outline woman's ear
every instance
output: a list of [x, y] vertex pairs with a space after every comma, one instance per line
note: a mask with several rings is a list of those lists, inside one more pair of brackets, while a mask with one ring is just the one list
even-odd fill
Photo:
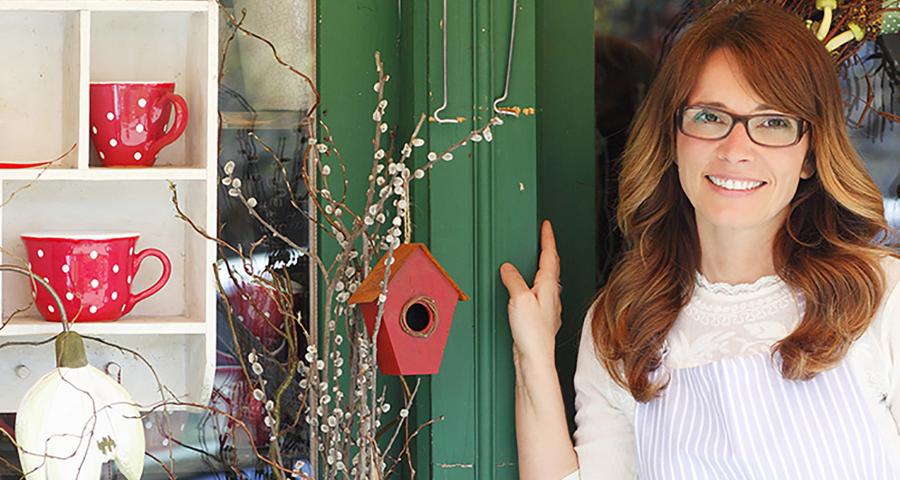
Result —
[[800, 174], [800, 178], [804, 180], [811, 178], [815, 174], [816, 170], [816, 164], [814, 152], [810, 151], [806, 157]]

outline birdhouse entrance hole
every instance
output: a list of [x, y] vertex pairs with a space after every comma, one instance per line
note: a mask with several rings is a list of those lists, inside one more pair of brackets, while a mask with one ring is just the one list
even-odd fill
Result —
[[409, 335], [426, 338], [430, 336], [434, 331], [438, 321], [438, 315], [436, 305], [433, 299], [423, 296], [412, 299], [404, 306], [401, 317], [401, 325], [404, 331]]

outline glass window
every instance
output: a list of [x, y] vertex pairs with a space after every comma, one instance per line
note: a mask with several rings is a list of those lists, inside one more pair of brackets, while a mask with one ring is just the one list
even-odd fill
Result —
[[[219, 239], [235, 249], [220, 248], [218, 269], [225, 295], [219, 295], [217, 365], [212, 405], [247, 424], [250, 436], [226, 416], [213, 413], [173, 413], [167, 421], [159, 415], [147, 420], [147, 449], [165, 463], [171, 454], [162, 429], [173, 431], [179, 441], [171, 450], [180, 479], [222, 478], [220, 474], [238, 469], [250, 478], [264, 478], [269, 468], [254, 456], [250, 442], [265, 456], [269, 455], [270, 430], [266, 425], [266, 401], [274, 396], [288, 348], [279, 330], [293, 327], [301, 352], [306, 350], [306, 340], [293, 320], [299, 311], [306, 328], [314, 321], [309, 295], [310, 275], [308, 258], [275, 235], [251, 214], [242, 200], [234, 195], [234, 182], [240, 182], [241, 191], [265, 222], [300, 247], [309, 248], [308, 200], [302, 176], [303, 155], [309, 135], [307, 114], [315, 98], [306, 81], [280, 64], [265, 41], [235, 31], [235, 22], [272, 43], [281, 59], [315, 80], [315, 0], [223, 0], [220, 21], [220, 55], [219, 112], [220, 117], [219, 176], [224, 179], [218, 186]], [[298, 459], [309, 463], [309, 432], [303, 420], [290, 427], [299, 408], [296, 382], [283, 397], [280, 443], [282, 465], [293, 466]], [[268, 383], [262, 401], [257, 382], [248, 383], [239, 356], [246, 362], [250, 351], [257, 351]], [[161, 466], [148, 460], [144, 478], [168, 478]], [[272, 285], [291, 298], [278, 302], [272, 299]], [[230, 323], [224, 302], [229, 302], [233, 313]], [[251, 280], [251, 272], [263, 280]], [[243, 251], [243, 260], [235, 251]]]

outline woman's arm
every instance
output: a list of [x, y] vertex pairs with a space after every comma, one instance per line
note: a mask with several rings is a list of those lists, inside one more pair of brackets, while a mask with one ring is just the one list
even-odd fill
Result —
[[513, 355], [516, 372], [516, 430], [519, 465], [519, 477], [524, 480], [538, 479], [558, 480], [577, 469], [577, 458], [568, 433], [562, 397], [554, 360], [556, 334], [561, 324], [561, 306], [559, 296], [559, 259], [551, 226], [546, 220], [542, 226], [539, 267], [534, 279], [533, 287], [529, 288], [515, 267], [507, 263], [500, 267], [501, 278], [509, 293], [508, 315], [513, 341]]
[[522, 480], [537, 479], [560, 479], [578, 469], [576, 454], [569, 436], [562, 396], [553, 354], [553, 352], [540, 358], [528, 357], [514, 354], [516, 373], [516, 433], [519, 463], [519, 475]]
[[574, 381], [575, 393], [575, 416], [576, 430], [574, 436], [580, 468], [580, 479], [624, 480], [637, 478], [636, 469], [635, 436], [633, 419], [636, 403], [628, 390], [616, 384], [598, 359], [593, 343], [592, 326], [593, 306], [585, 316], [580, 340]]

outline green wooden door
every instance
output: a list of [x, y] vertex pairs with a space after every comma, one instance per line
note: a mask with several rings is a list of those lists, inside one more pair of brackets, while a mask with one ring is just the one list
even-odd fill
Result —
[[[497, 274], [500, 263], [511, 260], [530, 279], [537, 263], [538, 229], [542, 218], [550, 218], [556, 227], [562, 260], [565, 310], [558, 357], [565, 394], [571, 395], [571, 377], [583, 307], [593, 290], [594, 281], [593, 4], [585, 0], [558, 1], [518, 1], [509, 97], [502, 105], [534, 108], [538, 114], [509, 119], [494, 129], [494, 142], [469, 143], [453, 161], [439, 164], [427, 178], [413, 184], [414, 240], [428, 244], [433, 254], [472, 300], [458, 305], [439, 375], [424, 378], [413, 415], [417, 424], [436, 419], [415, 441], [415, 466], [417, 478], [454, 479], [517, 478], [514, 420], [514, 378], [506, 310], [507, 296]], [[382, 50], [386, 68], [394, 78], [387, 93], [394, 107], [390, 123], [400, 123], [400, 139], [411, 130], [414, 119], [423, 111], [430, 114], [443, 103], [442, 0], [365, 1], [319, 3], [318, 80], [322, 95], [321, 114], [342, 146], [350, 170], [350, 202], [361, 202], [371, 154], [371, 86], [375, 78], [372, 51]], [[448, 105], [442, 117], [464, 117], [461, 124], [428, 123], [424, 137], [434, 149], [443, 148], [491, 119], [493, 101], [503, 93], [513, 13], [513, 0], [449, 0], [447, 24]], [[400, 399], [397, 380], [381, 379], [392, 390], [395, 405]], [[322, 242], [321, 252], [326, 258], [335, 246]]]

